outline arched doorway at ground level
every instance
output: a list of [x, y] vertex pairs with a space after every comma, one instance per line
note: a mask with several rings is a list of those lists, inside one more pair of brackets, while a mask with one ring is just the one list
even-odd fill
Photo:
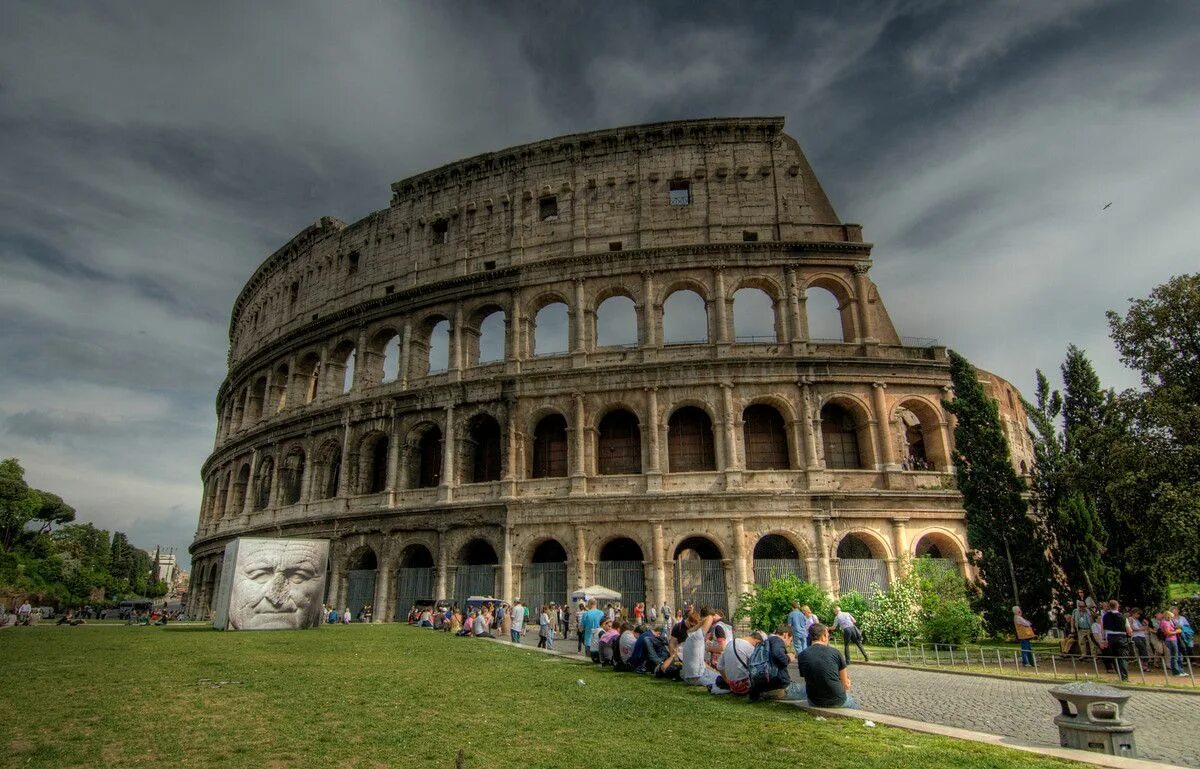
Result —
[[460, 551], [455, 574], [453, 600], [461, 608], [465, 608], [467, 599], [472, 596], [493, 596], [496, 589], [496, 568], [498, 561], [494, 548], [484, 539], [473, 539], [465, 544]]
[[405, 617], [414, 605], [420, 600], [439, 599], [444, 596], [434, 596], [434, 562], [430, 551], [423, 545], [410, 545], [402, 552], [396, 576], [396, 593], [394, 617], [398, 621]]
[[566, 551], [559, 541], [551, 539], [543, 542], [535, 549], [530, 565], [525, 569], [522, 582], [521, 599], [528, 609], [532, 620], [536, 623], [541, 606], [551, 603], [560, 604], [566, 601], [567, 594]]
[[802, 580], [807, 580], [806, 566], [797, 549], [788, 539], [778, 534], [767, 534], [756, 543], [753, 553], [753, 563], [754, 581], [756, 585], [767, 585], [775, 579], [787, 575], [793, 575]]
[[690, 537], [679, 544], [674, 553], [676, 608], [691, 604], [699, 608], [707, 606], [727, 612], [726, 584], [721, 552], [714, 542], [704, 537]]
[[378, 564], [375, 552], [370, 547], [364, 547], [354, 552], [349, 561], [346, 601], [346, 606], [339, 609], [348, 609], [352, 617], [356, 619], [364, 607], [373, 604], [374, 599]]
[[638, 544], [625, 536], [610, 541], [601, 548], [596, 570], [596, 583], [621, 593], [621, 604], [631, 610], [639, 602], [645, 601], [645, 576], [643, 552]]

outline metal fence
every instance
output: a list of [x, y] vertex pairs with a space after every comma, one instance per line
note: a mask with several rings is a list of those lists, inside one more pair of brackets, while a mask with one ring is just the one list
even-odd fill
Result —
[[[965, 672], [1000, 673], [1028, 675], [1055, 680], [1099, 680], [1110, 682], [1118, 682], [1114, 657], [1069, 655], [1039, 650], [1031, 652], [1032, 665], [1023, 666], [1019, 647], [1004, 648], [980, 646], [899, 642], [891, 648], [872, 653], [873, 660], [934, 669], [950, 669]], [[1182, 657], [1183, 676], [1175, 675], [1166, 656], [1144, 657], [1132, 646], [1129, 655], [1123, 658], [1130, 681], [1155, 686], [1197, 688], [1197, 667], [1200, 663], [1199, 656]]]
[[541, 606], [553, 602], [561, 605], [567, 598], [567, 581], [566, 564], [562, 562], [552, 562], [548, 563], [534, 563], [527, 567], [523, 576], [521, 598], [532, 614], [535, 621]]
[[598, 561], [596, 568], [596, 579], [598, 584], [622, 593], [621, 606], [632, 608], [636, 603], [645, 601], [645, 573], [643, 563], [639, 561]]
[[767, 585], [775, 579], [788, 575], [793, 575], [803, 581], [807, 580], [806, 568], [804, 561], [797, 559], [762, 559], [756, 558], [753, 563], [754, 581], [756, 585]]
[[676, 606], [690, 604], [720, 609], [723, 613], [727, 613], [724, 571], [720, 560], [689, 559], [675, 562], [675, 580]]
[[433, 596], [434, 580], [434, 569], [426, 566], [421, 568], [401, 568], [397, 570], [396, 583], [396, 593], [394, 617], [398, 620], [402, 620], [419, 599], [438, 599], [444, 596]]
[[462, 565], [457, 567], [455, 575], [454, 596], [454, 602], [461, 608], [465, 608], [467, 598], [474, 595], [483, 596], [491, 596], [495, 590], [495, 575], [496, 567], [493, 563], [488, 565]]
[[341, 608], [348, 608], [353, 617], [357, 617], [364, 605], [373, 603], [376, 579], [376, 570], [350, 570], [348, 573], [347, 606]]
[[870, 596], [870, 585], [877, 582], [882, 589], [886, 590], [888, 586], [888, 577], [886, 561], [871, 559], [853, 559], [843, 558], [838, 560], [839, 588], [841, 594], [855, 591], [865, 596]]

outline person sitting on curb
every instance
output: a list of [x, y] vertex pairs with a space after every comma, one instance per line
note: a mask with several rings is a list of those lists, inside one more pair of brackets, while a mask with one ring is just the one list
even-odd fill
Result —
[[811, 643], [798, 659], [798, 667], [804, 679], [808, 704], [819, 707], [858, 709], [859, 705], [849, 693], [851, 686], [847, 666], [841, 654], [829, 644], [829, 628], [819, 622], [812, 625], [810, 636]]
[[753, 701], [760, 699], [802, 701], [806, 696], [804, 685], [791, 680], [788, 669], [794, 658], [787, 652], [792, 644], [790, 625], [784, 624], [777, 628], [775, 634], [763, 637], [760, 630], [761, 641], [755, 652], [765, 643], [769, 671], [765, 682], [758, 682], [755, 675], [755, 659], [750, 660], [751, 684], [749, 699]]

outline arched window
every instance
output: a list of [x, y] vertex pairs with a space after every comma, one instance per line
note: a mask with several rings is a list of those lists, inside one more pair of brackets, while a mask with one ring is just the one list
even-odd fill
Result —
[[320, 489], [321, 498], [330, 499], [338, 496], [340, 484], [341, 466], [341, 446], [332, 442], [325, 445], [320, 454], [321, 480]]
[[240, 513], [244, 510], [247, 487], [250, 481], [250, 468], [249, 464], [243, 464], [240, 468], [232, 487], [231, 498], [229, 504], [229, 511], [231, 515], [236, 515]]
[[822, 287], [809, 287], [805, 293], [805, 306], [808, 322], [808, 330], [810, 341], [852, 341], [853, 333], [848, 333], [845, 324], [848, 320], [842, 311], [849, 312], [849, 305], [843, 308], [842, 304], [832, 292]]
[[641, 547], [632, 539], [625, 537], [618, 537], [608, 542], [601, 548], [596, 566], [596, 583], [622, 593], [622, 604], [628, 607], [646, 599], [644, 557]]
[[315, 353], [310, 352], [302, 358], [297, 365], [296, 378], [296, 403], [310, 403], [317, 398], [319, 390], [320, 374], [320, 357]]
[[826, 468], [830, 470], [838, 470], [861, 469], [862, 463], [858, 440], [858, 427], [852, 414], [838, 404], [827, 404], [821, 410], [821, 426]]
[[556, 540], [551, 539], [543, 542], [536, 548], [532, 556], [530, 565], [525, 570], [522, 581], [522, 598], [536, 614], [540, 606], [553, 602], [560, 603], [565, 600], [567, 592], [566, 568], [567, 556], [565, 548]]
[[676, 606], [687, 604], [699, 607], [710, 607], [724, 611], [727, 600], [723, 568], [721, 564], [722, 553], [716, 544], [704, 537], [690, 537], [679, 544], [675, 551], [674, 558], [676, 593]]
[[628, 411], [621, 409], [617, 409], [606, 414], [601, 420], [598, 427], [597, 450], [598, 473], [602, 475], [631, 474], [638, 474], [642, 472], [640, 429], [637, 417]]
[[697, 407], [687, 406], [673, 412], [668, 423], [668, 449], [669, 471], [673, 473], [686, 472], [711, 471], [716, 469], [715, 452], [711, 419], [706, 412]]
[[565, 418], [558, 414], [551, 414], [541, 419], [534, 428], [533, 449], [533, 460], [531, 470], [531, 478], [567, 477], [568, 472], [568, 449], [567, 426]]
[[854, 591], [864, 595], [871, 595], [871, 584], [877, 584], [885, 590], [888, 585], [888, 580], [885, 550], [877, 543], [869, 541], [864, 535], [848, 534], [838, 544], [837, 551], [840, 592], [843, 594]]
[[758, 404], [748, 407], [743, 414], [743, 435], [745, 451], [746, 469], [753, 470], [789, 469], [790, 465], [787, 430], [783, 418], [775, 408], [767, 405]]
[[775, 309], [773, 299], [764, 291], [757, 288], [741, 288], [733, 294], [733, 309], [735, 341], [743, 343], [772, 343], [777, 342]]
[[596, 308], [596, 345], [600, 347], [615, 346], [630, 347], [638, 345], [638, 330], [636, 306], [631, 298], [619, 295], [607, 298]]
[[468, 447], [471, 466], [466, 476], [474, 483], [496, 481], [500, 479], [502, 470], [501, 463], [501, 429], [496, 419], [487, 414], [480, 414], [472, 419], [468, 431]]
[[429, 335], [427, 345], [428, 350], [427, 367], [428, 374], [437, 374], [446, 372], [449, 367], [450, 343], [450, 322], [444, 318], [434, 324]]
[[400, 361], [400, 337], [390, 331], [385, 333], [381, 346], [382, 358], [382, 366], [381, 383], [388, 383], [396, 381], [399, 377]]
[[495, 310], [483, 318], [479, 326], [478, 350], [475, 362], [481, 364], [503, 361], [506, 356], [505, 342], [506, 322], [506, 316], [503, 310]]
[[668, 345], [675, 344], [695, 344], [708, 342], [708, 321], [705, 301], [699, 294], [691, 290], [684, 289], [673, 292], [667, 298], [663, 306], [663, 343]]
[[466, 543], [459, 551], [458, 565], [455, 572], [454, 601], [459, 607], [465, 607], [467, 599], [472, 596], [490, 596], [495, 594], [495, 574], [498, 561], [495, 550], [485, 539], [475, 539]]
[[437, 487], [441, 482], [443, 450], [442, 431], [436, 426], [430, 426], [421, 436], [415, 448], [415, 455], [412, 459], [411, 465], [413, 473], [411, 487], [420, 488], [430, 488]]
[[286, 407], [288, 394], [289, 376], [290, 372], [287, 363], [277, 366], [273, 375], [269, 398], [270, 413], [278, 413]]
[[362, 454], [360, 460], [363, 464], [361, 469], [360, 484], [361, 493], [370, 494], [380, 493], [386, 490], [388, 485], [388, 468], [389, 440], [387, 436], [381, 433], [377, 433], [364, 440]]
[[245, 413], [245, 405], [247, 400], [249, 389], [244, 387], [238, 393], [234, 400], [233, 411], [233, 424], [235, 429], [241, 429], [246, 426]]
[[357, 353], [356, 349], [351, 349], [349, 354], [345, 359], [341, 393], [345, 394], [350, 392], [354, 384]]
[[260, 377], [255, 381], [250, 390], [250, 396], [246, 418], [247, 423], [252, 424], [260, 419], [264, 416], [264, 406], [266, 397], [267, 381], [265, 377]]
[[300, 502], [302, 491], [302, 483], [305, 467], [305, 455], [303, 450], [296, 449], [287, 455], [281, 468], [280, 487], [282, 495], [282, 505], [289, 505]]
[[257, 470], [254, 495], [254, 510], [260, 510], [268, 508], [274, 473], [274, 462], [269, 456], [260, 460]]
[[902, 436], [904, 443], [904, 458], [902, 462], [902, 469], [920, 471], [933, 469], [926, 451], [923, 428], [919, 419], [910, 409], [901, 407], [897, 411], [898, 423], [902, 432]]
[[806, 568], [796, 547], [786, 538], [778, 534], [768, 534], [760, 539], [755, 545], [753, 553], [753, 567], [755, 584], [766, 585], [778, 578], [792, 574], [802, 580], [806, 579]]
[[569, 350], [569, 318], [567, 304], [559, 302], [554, 302], [543, 307], [536, 313], [534, 325], [534, 356], [563, 354]]
[[344, 394], [349, 392], [354, 382], [354, 373], [356, 362], [356, 352], [354, 344], [348, 341], [342, 341], [331, 353], [328, 359], [327, 371], [325, 372], [327, 392]]

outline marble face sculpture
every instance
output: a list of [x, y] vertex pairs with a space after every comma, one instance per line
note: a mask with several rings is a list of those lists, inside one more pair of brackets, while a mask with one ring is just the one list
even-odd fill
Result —
[[319, 625], [328, 554], [328, 543], [323, 541], [272, 539], [243, 539], [240, 543], [231, 586], [229, 605], [229, 626], [241, 630], [297, 629]]

